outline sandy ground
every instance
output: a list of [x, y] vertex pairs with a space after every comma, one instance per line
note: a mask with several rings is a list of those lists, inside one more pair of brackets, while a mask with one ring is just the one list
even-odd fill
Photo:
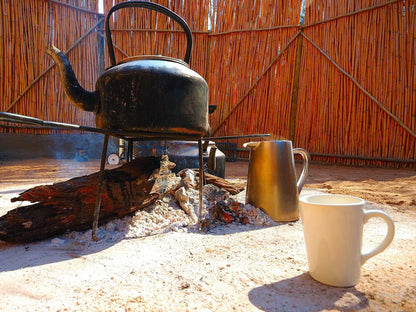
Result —
[[[177, 227], [165, 233], [135, 238], [127, 238], [115, 224], [98, 229], [99, 242], [91, 241], [91, 232], [71, 233], [31, 244], [10, 244], [0, 241], [0, 311], [236, 311], [416, 311], [416, 170], [353, 168], [312, 164], [309, 177], [301, 195], [319, 192], [341, 193], [359, 196], [367, 200], [369, 209], [374, 208], [383, 210], [390, 214], [395, 222], [396, 232], [393, 242], [386, 250], [363, 265], [359, 284], [349, 288], [336, 288], [323, 285], [313, 280], [309, 275], [301, 221], [286, 223], [273, 223], [268, 226], [234, 224], [218, 226], [206, 234]], [[97, 171], [99, 165], [97, 161], [81, 162], [43, 159], [32, 161], [0, 161], [0, 216], [17, 205], [9, 199], [35, 185], [57, 182]], [[364, 250], [378, 243], [386, 232], [382, 221], [376, 220], [366, 225], [364, 236]], [[226, 178], [245, 180], [247, 176], [247, 162], [226, 163]], [[237, 198], [244, 202], [244, 191]]]

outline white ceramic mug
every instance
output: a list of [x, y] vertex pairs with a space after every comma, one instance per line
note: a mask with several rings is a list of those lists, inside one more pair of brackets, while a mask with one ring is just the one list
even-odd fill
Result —
[[[394, 224], [391, 218], [385, 212], [378, 210], [364, 210], [365, 201], [360, 198], [346, 195], [324, 194], [303, 196], [299, 199], [300, 211], [303, 228], [309, 268], [311, 276], [316, 280], [325, 284], [338, 287], [348, 287], [356, 285], [359, 281], [361, 266], [370, 258], [381, 252], [391, 243], [394, 236]], [[387, 224], [387, 233], [383, 241], [375, 248], [369, 252], [363, 254], [361, 250], [362, 246], [363, 225], [372, 217], [381, 217]]]

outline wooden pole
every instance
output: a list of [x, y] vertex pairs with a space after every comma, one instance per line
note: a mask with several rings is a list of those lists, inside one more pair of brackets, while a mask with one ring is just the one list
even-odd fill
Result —
[[296, 132], [297, 114], [297, 108], [299, 88], [300, 73], [301, 65], [302, 52], [303, 42], [303, 37], [298, 35], [297, 39], [297, 43], [296, 56], [294, 72], [292, 88], [291, 106], [290, 113], [290, 121], [289, 126], [290, 128], [289, 137], [291, 141], [294, 141]]

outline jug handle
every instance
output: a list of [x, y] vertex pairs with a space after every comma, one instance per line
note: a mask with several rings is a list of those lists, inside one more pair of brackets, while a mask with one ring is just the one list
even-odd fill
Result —
[[297, 154], [301, 156], [303, 160], [303, 165], [301, 173], [298, 179], [297, 184], [299, 194], [302, 189], [308, 175], [310, 162], [311, 161], [310, 154], [305, 149], [299, 148], [294, 148], [293, 151], [294, 154]]
[[116, 11], [123, 8], [128, 7], [140, 7], [156, 11], [166, 15], [171, 18], [175, 21], [182, 27], [185, 32], [187, 40], [187, 46], [184, 61], [189, 64], [191, 51], [192, 47], [192, 33], [187, 23], [178, 15], [174, 12], [167, 8], [161, 5], [154, 3], [146, 1], [125, 1], [127, 2], [122, 2], [112, 7], [109, 11], [106, 17], [105, 24], [105, 30], [107, 42], [108, 51], [110, 59], [112, 66], [114, 66], [118, 63], [116, 63], [111, 33], [109, 26], [109, 22], [111, 14]]

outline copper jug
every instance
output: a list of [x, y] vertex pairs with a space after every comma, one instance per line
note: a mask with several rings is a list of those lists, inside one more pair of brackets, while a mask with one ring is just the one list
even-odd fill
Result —
[[[250, 148], [250, 155], [246, 196], [246, 202], [262, 209], [275, 221], [281, 222], [294, 221], [299, 220], [299, 212], [298, 205], [299, 195], [308, 174], [310, 159], [310, 155], [306, 150], [299, 148], [292, 148], [292, 142], [288, 140], [282, 140], [278, 141], [265, 141], [244, 143], [244, 147]], [[302, 171], [297, 179], [294, 158], [294, 154], [300, 154], [303, 160]]]

